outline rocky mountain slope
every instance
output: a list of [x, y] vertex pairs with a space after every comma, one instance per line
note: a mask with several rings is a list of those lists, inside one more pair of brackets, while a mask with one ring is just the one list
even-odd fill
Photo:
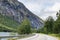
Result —
[[28, 18], [33, 28], [38, 28], [43, 26], [44, 24], [42, 20], [43, 19], [41, 19], [37, 16], [28, 10], [22, 3], [17, 0], [0, 0], [0, 14], [4, 16], [7, 16], [16, 21], [19, 23], [21, 23], [25, 17]]

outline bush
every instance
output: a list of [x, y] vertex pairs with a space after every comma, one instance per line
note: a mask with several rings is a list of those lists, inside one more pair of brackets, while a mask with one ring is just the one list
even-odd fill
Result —
[[10, 40], [16, 40], [18, 39], [12, 38], [7, 39]]
[[24, 19], [20, 26], [18, 28], [18, 33], [21, 34], [27, 34], [31, 33], [31, 27], [30, 23], [28, 19]]

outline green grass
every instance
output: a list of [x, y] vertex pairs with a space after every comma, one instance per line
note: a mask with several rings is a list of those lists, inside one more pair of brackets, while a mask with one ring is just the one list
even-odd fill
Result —
[[19, 24], [19, 23], [6, 16], [4, 16], [0, 15], [0, 23], [10, 27], [14, 27], [14, 28], [18, 26]]
[[49, 34], [56, 37], [59, 37], [60, 39], [60, 34]]
[[2, 27], [7, 29], [12, 30], [16, 29], [20, 24], [14, 20], [6, 16], [4, 16], [0, 14], [0, 30]]
[[0, 24], [0, 28], [4, 28], [10, 30], [15, 31], [17, 30], [11, 27], [6, 26], [2, 24]]
[[55, 37], [56, 37], [60, 40], [60, 34], [48, 34]]
[[18, 40], [15, 38], [10, 38], [7, 40]]

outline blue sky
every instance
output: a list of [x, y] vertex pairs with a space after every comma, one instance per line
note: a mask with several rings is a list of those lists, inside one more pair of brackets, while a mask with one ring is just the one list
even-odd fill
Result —
[[28, 9], [36, 15], [43, 19], [44, 21], [48, 16], [52, 16], [55, 20], [56, 18], [56, 14], [57, 12], [60, 8], [60, 0], [17, 0], [23, 3]]

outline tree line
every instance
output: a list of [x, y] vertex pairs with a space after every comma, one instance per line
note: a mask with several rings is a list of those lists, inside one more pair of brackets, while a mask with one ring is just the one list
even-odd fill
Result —
[[44, 27], [37, 30], [33, 29], [32, 31], [32, 27], [28, 19], [26, 18], [25, 18], [17, 29], [17, 32], [20, 34], [29, 34], [34, 32], [41, 33], [51, 34], [52, 33], [59, 34], [60, 32], [60, 11], [56, 13], [56, 15], [57, 19], [55, 21], [52, 16], [47, 17], [47, 18], [44, 22]]
[[16, 31], [20, 34], [28, 34], [32, 32], [42, 33], [51, 34], [51, 33], [58, 34], [60, 33], [60, 11], [56, 13], [56, 15], [57, 19], [55, 21], [52, 16], [47, 17], [47, 18], [44, 22], [44, 27], [41, 28], [37, 30], [33, 29], [32, 31], [31, 25], [28, 19], [26, 17], [18, 28], [18, 31]]
[[45, 23], [43, 28], [37, 31], [38, 32], [46, 33], [47, 34], [52, 33], [59, 34], [60, 32], [60, 11], [56, 13], [56, 15], [57, 19], [55, 21], [52, 16], [50, 16], [46, 19], [44, 23]]

